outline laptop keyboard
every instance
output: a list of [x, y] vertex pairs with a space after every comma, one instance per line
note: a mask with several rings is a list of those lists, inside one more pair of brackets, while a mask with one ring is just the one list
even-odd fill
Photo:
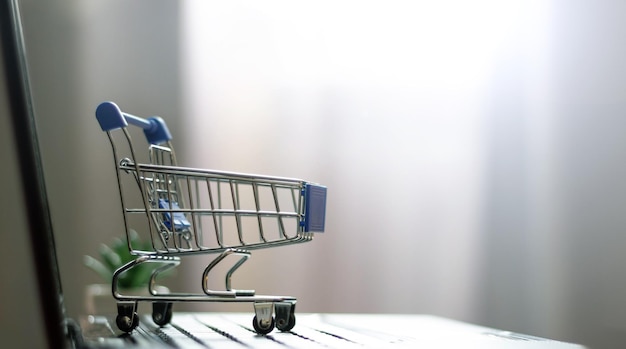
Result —
[[239, 348], [344, 348], [380, 347], [391, 343], [378, 337], [364, 334], [327, 324], [314, 315], [303, 315], [297, 318], [297, 323], [292, 331], [284, 332], [276, 330], [266, 335], [259, 335], [253, 330], [251, 314], [232, 314], [183, 313], [175, 314], [170, 324], [163, 327], [156, 326], [148, 316], [142, 317], [139, 326], [130, 334], [124, 334], [117, 330], [113, 321], [105, 317], [90, 317], [83, 326], [85, 342], [89, 348], [186, 348], [218, 348], [222, 349]]
[[88, 348], [96, 349], [109, 348], [147, 348], [151, 349], [170, 348], [217, 348], [222, 349], [239, 348], [374, 348], [461, 347], [490, 349], [515, 348], [583, 348], [575, 345], [477, 326], [437, 317], [426, 316], [331, 314], [297, 314], [296, 325], [290, 332], [282, 332], [276, 329], [267, 335], [259, 335], [254, 331], [252, 323], [253, 314], [241, 313], [174, 313], [171, 323], [163, 327], [154, 324], [150, 316], [144, 316], [140, 319], [139, 326], [130, 334], [123, 333], [117, 329], [112, 318], [90, 316], [81, 322], [84, 341]]

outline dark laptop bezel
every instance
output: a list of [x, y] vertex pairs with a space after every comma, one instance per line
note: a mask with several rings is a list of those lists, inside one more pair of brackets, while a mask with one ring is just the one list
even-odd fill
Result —
[[30, 85], [19, 5], [17, 0], [1, 0], [0, 5], [0, 36], [6, 88], [9, 102], [10, 118], [19, 160], [19, 172], [22, 178], [22, 188], [27, 212], [29, 236], [35, 263], [39, 296], [43, 314], [48, 346], [52, 348], [65, 348], [67, 341], [66, 336], [67, 328], [64, 312], [60, 279], [53, 232], [38, 140]]

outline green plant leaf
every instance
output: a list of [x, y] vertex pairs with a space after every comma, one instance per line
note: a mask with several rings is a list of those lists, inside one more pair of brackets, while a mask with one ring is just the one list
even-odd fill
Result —
[[123, 262], [119, 254], [108, 246], [102, 243], [99, 249], [99, 254], [101, 258], [103, 264], [113, 271], [123, 264]]
[[111, 280], [113, 275], [113, 274], [112, 270], [103, 264], [103, 263], [96, 259], [90, 256], [85, 255], [87, 256], [84, 256], [84, 264], [89, 268], [93, 270], [100, 275], [103, 279], [107, 280]]
[[[105, 280], [111, 282], [114, 272], [122, 266], [136, 259], [138, 257], [130, 254], [126, 239], [119, 238], [115, 238], [110, 245], [101, 244], [99, 251], [100, 261], [90, 256], [84, 256], [84, 264], [97, 273]], [[146, 262], [135, 266], [119, 275], [118, 286], [124, 288], [134, 288], [147, 286], [154, 270], [164, 264], [152, 262]], [[142, 241], [139, 235], [136, 231], [130, 230], [128, 234], [128, 238], [133, 249], [137, 250], [152, 251], [152, 241]], [[159, 280], [172, 274], [174, 270], [170, 269], [165, 272], [159, 274]]]

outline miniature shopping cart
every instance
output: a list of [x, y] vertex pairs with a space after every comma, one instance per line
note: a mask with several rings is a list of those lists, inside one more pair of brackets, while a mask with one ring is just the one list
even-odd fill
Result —
[[[137, 258], [115, 270], [112, 281], [112, 293], [117, 302], [116, 324], [121, 331], [130, 332], [138, 325], [137, 307], [140, 300], [153, 303], [152, 318], [157, 325], [164, 326], [172, 320], [172, 303], [177, 302], [251, 302], [254, 306], [253, 328], [258, 334], [268, 334], [275, 327], [282, 331], [290, 331], [295, 324], [295, 297], [256, 295], [254, 290], [240, 290], [231, 288], [231, 276], [250, 256], [250, 250], [307, 242], [313, 238], [313, 232], [324, 232], [326, 199], [326, 187], [296, 179], [181, 167], [177, 165], [170, 133], [163, 119], [156, 117], [145, 119], [124, 113], [113, 102], [104, 102], [96, 109], [96, 118], [111, 142], [129, 252]], [[202, 292], [190, 293], [157, 293], [156, 280], [160, 274], [179, 265], [182, 257], [200, 254], [218, 254], [204, 269], [201, 280]], [[120, 275], [145, 263], [153, 263], [154, 269], [148, 286], [149, 296], [124, 295], [118, 287]], [[225, 272], [225, 289], [215, 290], [209, 288], [209, 275], [227, 256], [234, 256], [236, 263]], [[148, 144], [148, 152], [138, 153], [133, 144], [129, 123], [142, 129]], [[133, 246], [130, 233], [139, 232], [152, 248]]]

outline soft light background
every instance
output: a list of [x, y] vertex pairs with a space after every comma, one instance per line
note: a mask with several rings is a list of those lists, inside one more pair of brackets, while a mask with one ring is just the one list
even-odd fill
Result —
[[[228, 1], [23, 1], [23, 10], [39, 130], [68, 310], [73, 317], [84, 312], [83, 287], [99, 280], [81, 265], [82, 255], [95, 253], [98, 244], [120, 234], [121, 221], [109, 148], [92, 115], [98, 102], [114, 99], [124, 110], [137, 115], [161, 115], [168, 120], [181, 159], [185, 165], [304, 178], [329, 186], [327, 232], [305, 245], [256, 252], [234, 281], [235, 286], [297, 296], [299, 311], [431, 313], [500, 328], [608, 348], [626, 344], [625, 193], [626, 59], [626, 3], [616, 0], [594, 1]], [[194, 259], [171, 283], [199, 283], [202, 261]], [[193, 304], [192, 309], [221, 309], [225, 307]]]
[[[490, 4], [470, 5], [451, 11], [452, 3], [323, 2], [312, 4], [284, 1], [215, 4], [201, 1], [185, 3], [183, 18], [183, 109], [188, 121], [182, 125], [187, 160], [199, 166], [300, 177], [325, 184], [329, 189], [327, 232], [311, 244], [255, 254], [250, 262], [268, 266], [266, 281], [274, 289], [302, 295], [302, 310], [380, 312], [442, 311], [452, 316], [469, 317], [473, 310], [480, 258], [483, 178], [486, 164], [486, 122], [490, 108], [485, 105], [498, 59], [496, 50], [507, 32], [518, 37], [514, 8], [496, 8], [507, 17], [489, 16], [474, 26], [476, 14], [488, 12]], [[240, 277], [247, 281], [259, 272], [247, 266], [248, 275]], [[503, 30], [492, 33], [491, 28], [500, 26]]]

